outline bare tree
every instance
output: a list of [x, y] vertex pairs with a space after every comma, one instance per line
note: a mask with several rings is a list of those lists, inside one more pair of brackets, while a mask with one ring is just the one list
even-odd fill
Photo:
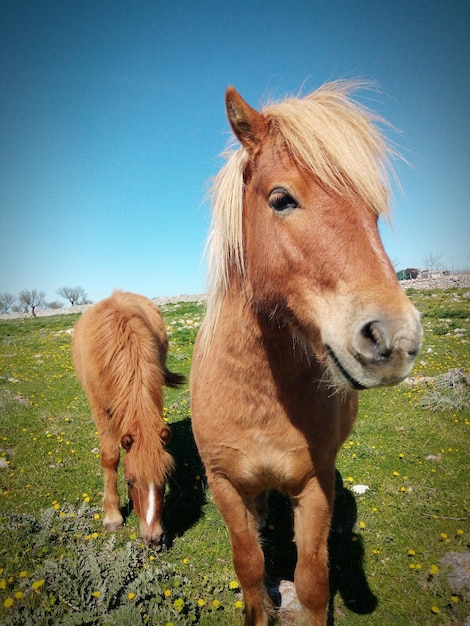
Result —
[[72, 306], [76, 305], [85, 304], [88, 302], [87, 298], [88, 298], [87, 294], [83, 288], [79, 286], [75, 287], [70, 287], [66, 286], [57, 290], [57, 293], [62, 297], [70, 302]]
[[433, 270], [437, 271], [440, 267], [442, 255], [433, 253], [427, 253], [423, 258], [423, 262], [425, 270]]
[[24, 305], [26, 313], [28, 311], [28, 307], [31, 307], [32, 316], [36, 316], [35, 310], [39, 306], [43, 305], [46, 294], [42, 291], [34, 290], [30, 291], [25, 290], [20, 292], [18, 298], [21, 305]]
[[3, 313], [7, 313], [12, 306], [16, 300], [16, 298], [13, 294], [7, 293], [1, 293], [0, 296], [0, 309], [1, 309]]

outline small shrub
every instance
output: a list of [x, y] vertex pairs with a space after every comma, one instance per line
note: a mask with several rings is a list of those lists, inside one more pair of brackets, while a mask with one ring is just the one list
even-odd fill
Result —
[[[6, 626], [73, 624], [106, 624], [118, 626], [177, 621], [179, 625], [194, 622], [197, 605], [186, 596], [187, 579], [174, 571], [174, 566], [163, 562], [156, 553], [135, 541], [129, 541], [123, 545], [118, 545], [116, 536], [94, 532], [94, 509], [83, 504], [77, 510], [67, 504], [42, 511], [38, 519], [30, 515], [16, 515], [2, 519], [2, 530], [23, 528], [22, 542], [36, 553], [49, 555], [35, 571], [22, 577], [16, 589], [10, 589], [11, 605], [2, 622]], [[173, 601], [168, 599], [164, 591], [171, 588]]]
[[451, 369], [450, 371], [442, 375], [436, 377], [429, 386], [430, 388], [421, 400], [419, 407], [426, 410], [437, 411], [452, 411], [468, 409], [470, 406], [470, 381], [468, 376], [460, 369]]

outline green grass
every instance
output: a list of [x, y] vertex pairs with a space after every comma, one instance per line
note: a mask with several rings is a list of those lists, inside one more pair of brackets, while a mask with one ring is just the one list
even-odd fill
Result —
[[[121, 532], [109, 535], [102, 530], [102, 475], [97, 451], [98, 441], [85, 396], [76, 379], [71, 360], [69, 331], [78, 316], [60, 316], [0, 321], [0, 606], [1, 624], [190, 624], [242, 624], [241, 598], [232, 564], [228, 535], [204, 482], [204, 475], [191, 433], [188, 387], [165, 391], [165, 415], [172, 428], [171, 451], [177, 462], [167, 492], [165, 514], [168, 550], [160, 554], [139, 544], [137, 516], [131, 512]], [[463, 298], [463, 289], [443, 292], [412, 292], [411, 297], [422, 313], [426, 338], [413, 375], [423, 379], [415, 385], [362, 392], [359, 422], [337, 458], [337, 501], [330, 542], [332, 609], [329, 624], [389, 626], [394, 625], [462, 624], [469, 612], [464, 600], [469, 592], [449, 585], [448, 570], [440, 561], [449, 552], [465, 552], [469, 550], [468, 437], [470, 422], [468, 384], [470, 356], [468, 299]], [[272, 494], [269, 519], [263, 537], [269, 578], [290, 577], [295, 559], [289, 504], [279, 494]], [[169, 368], [189, 375], [192, 350], [203, 310], [202, 305], [182, 303], [161, 307], [171, 340]], [[451, 385], [443, 375], [451, 370], [461, 370]], [[353, 486], [368, 485], [364, 496], [352, 493]]]

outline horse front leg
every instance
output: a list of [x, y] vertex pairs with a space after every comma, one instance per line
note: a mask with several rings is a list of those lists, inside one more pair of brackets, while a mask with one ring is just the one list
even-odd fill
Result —
[[294, 576], [294, 580], [298, 598], [303, 608], [309, 626], [324, 626], [327, 622], [327, 613], [329, 594], [328, 553], [327, 543], [331, 520], [334, 497], [334, 469], [330, 473], [312, 479], [298, 498], [294, 498], [294, 526], [298, 557]]
[[245, 626], [268, 626], [269, 620], [265, 606], [269, 604], [267, 593], [263, 583], [265, 567], [264, 562], [264, 556], [259, 542], [258, 531], [258, 513], [255, 498], [242, 498], [238, 492], [229, 481], [219, 476], [211, 475], [208, 471], [208, 481], [216, 504], [225, 522], [231, 539], [233, 564], [242, 589], [245, 607]]
[[[120, 511], [120, 503], [118, 491], [118, 468], [120, 457], [120, 450], [119, 445], [111, 435], [105, 425], [104, 427], [98, 426], [99, 437], [100, 441], [100, 460], [103, 471], [104, 481], [104, 494], [103, 499], [104, 519], [103, 523], [106, 531], [114, 531], [120, 528], [123, 523], [123, 518]], [[108, 419], [107, 413], [103, 412], [106, 420]]]

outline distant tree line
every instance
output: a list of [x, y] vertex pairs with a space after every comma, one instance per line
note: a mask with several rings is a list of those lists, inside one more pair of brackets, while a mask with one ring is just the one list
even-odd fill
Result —
[[[31, 311], [32, 315], [36, 317], [36, 310], [43, 308], [57, 309], [62, 308], [63, 303], [59, 301], [46, 302], [46, 294], [42, 291], [34, 290], [30, 291], [26, 290], [20, 291], [17, 296], [10, 293], [0, 293], [0, 313], [7, 313], [11, 311], [27, 313]], [[85, 290], [81, 286], [73, 287], [64, 286], [57, 290], [57, 294], [69, 301], [71, 306], [91, 303]]]

